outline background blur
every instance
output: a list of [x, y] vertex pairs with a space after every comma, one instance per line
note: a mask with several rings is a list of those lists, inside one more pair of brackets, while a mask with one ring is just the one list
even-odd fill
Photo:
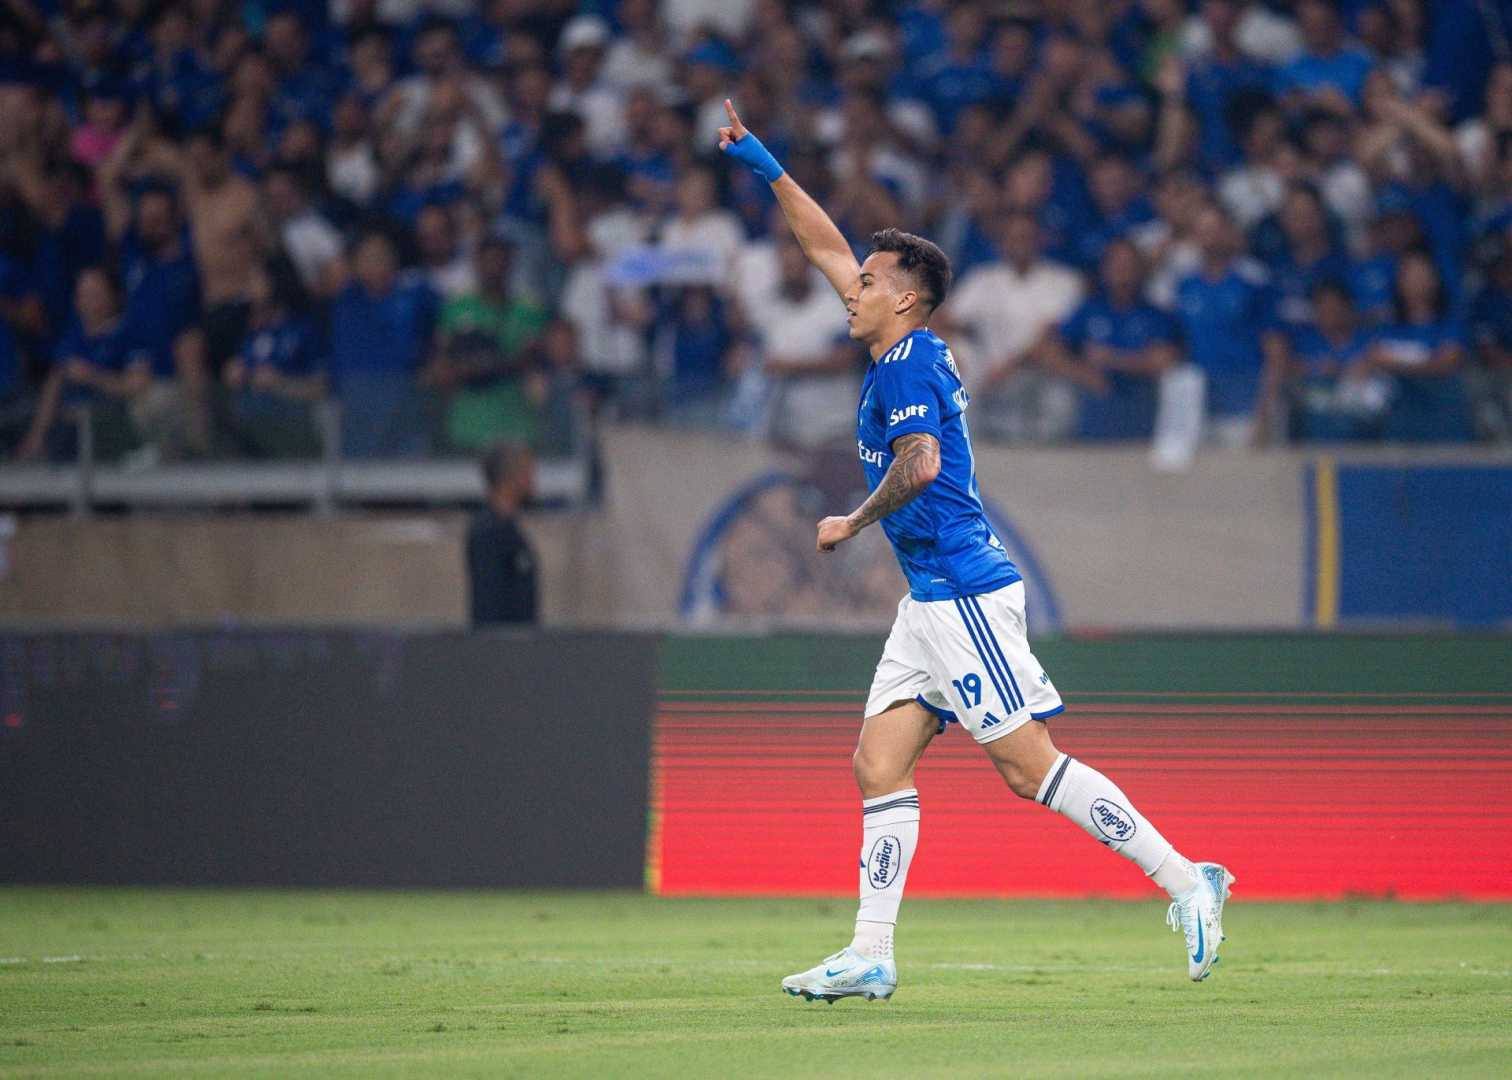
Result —
[[[1512, 0], [1062, 0], [1058, 3], [472, 0], [3, 0], [0, 18], [0, 783], [9, 879], [626, 885], [739, 892], [749, 871], [705, 859], [721, 792], [762, 768], [826, 761], [806, 791], [825, 806], [850, 807], [844, 745], [903, 582], [878, 530], [823, 558], [812, 551], [813, 523], [864, 496], [851, 433], [865, 356], [845, 340], [841, 306], [791, 242], [765, 184], [714, 153], [724, 97], [865, 254], [871, 231], [896, 224], [938, 240], [954, 260], [956, 288], [936, 317], [970, 387], [977, 466], [995, 528], [1025, 573], [1036, 646], [1086, 726], [1066, 744], [1093, 756], [1149, 753], [1129, 791], [1177, 820], [1154, 796], [1196, 732], [1213, 733], [1211, 790], [1339, 823], [1324, 865], [1261, 880], [1259, 894], [1434, 893], [1428, 866], [1461, 865], [1475, 895], [1512, 896], [1505, 865], [1512, 730], [1512, 92]], [[521, 516], [539, 589], [539, 629], [469, 632], [464, 530], [484, 497], [478, 454], [504, 441], [534, 449], [534, 491]], [[534, 814], [566, 783], [572, 805], [538, 849], [497, 845], [488, 823]], [[920, 877], [924, 891], [1046, 891], [1065, 876], [1028, 880], [977, 867], [964, 879]], [[1405, 838], [1423, 858], [1389, 879], [1373, 845]], [[751, 840], [788, 853], [801, 822], [760, 818]], [[1406, 772], [1437, 792], [1429, 818], [1409, 809]], [[1255, 829], [1240, 856], [1284, 850], [1284, 834]], [[1272, 786], [1303, 759], [1323, 771], [1285, 792]]]

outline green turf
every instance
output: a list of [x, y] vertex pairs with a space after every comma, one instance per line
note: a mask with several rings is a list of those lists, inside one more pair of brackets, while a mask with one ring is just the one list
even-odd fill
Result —
[[1215, 976], [1201, 986], [1187, 982], [1179, 939], [1167, 931], [1157, 902], [909, 902], [900, 936], [903, 985], [892, 1003], [808, 1004], [777, 993], [778, 978], [836, 948], [850, 919], [850, 905], [836, 902], [660, 900], [633, 895], [0, 889], [0, 1076], [103, 1074], [632, 1076], [858, 1076], [875, 1077], [1225, 1075], [1506, 1076], [1512, 1060], [1512, 908], [1493, 905], [1244, 905], [1241, 882], [1226, 920], [1230, 938]]

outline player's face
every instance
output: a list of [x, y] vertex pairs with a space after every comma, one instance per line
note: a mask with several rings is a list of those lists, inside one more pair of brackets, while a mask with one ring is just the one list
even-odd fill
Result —
[[845, 295], [845, 303], [848, 315], [849, 336], [854, 340], [869, 342], [884, 329], [889, 318], [894, 314], [902, 298], [898, 286], [896, 269], [897, 255], [890, 252], [874, 252], [862, 263], [858, 280]]

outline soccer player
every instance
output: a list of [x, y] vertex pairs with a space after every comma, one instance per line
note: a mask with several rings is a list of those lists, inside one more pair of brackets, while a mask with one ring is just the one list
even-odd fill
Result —
[[783, 169], [725, 101], [729, 125], [719, 129], [719, 148], [766, 179], [803, 251], [843, 298], [851, 338], [866, 347], [871, 357], [858, 411], [858, 451], [872, 493], [850, 515], [826, 517], [817, 526], [817, 549], [827, 552], [879, 521], [910, 583], [873, 679], [853, 764], [861, 795], [860, 904], [852, 943], [809, 970], [782, 979], [782, 990], [805, 999], [889, 998], [897, 987], [893, 935], [902, 894], [918, 838], [921, 809], [913, 772], [931, 738], [956, 720], [980, 743], [1012, 791], [1071, 819], [1102, 844], [1129, 859], [1171, 895], [1168, 924], [1185, 936], [1189, 977], [1202, 980], [1217, 960], [1223, 906], [1234, 878], [1222, 864], [1189, 862], [1144, 818], [1115, 784], [1100, 772], [1056, 750], [1045, 722], [1065, 706], [1027, 644], [1023, 580], [987, 521], [978, 491], [966, 417], [968, 399], [949, 348], [926, 325], [949, 289], [949, 260], [933, 242], [891, 227], [877, 233], [861, 265], [833, 221]]

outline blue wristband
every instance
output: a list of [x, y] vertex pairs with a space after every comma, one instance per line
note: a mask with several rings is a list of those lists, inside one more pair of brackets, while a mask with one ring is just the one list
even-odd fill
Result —
[[727, 146], [724, 152], [745, 164], [769, 183], [774, 182], [783, 175], [784, 169], [754, 134], [747, 132], [743, 137]]

